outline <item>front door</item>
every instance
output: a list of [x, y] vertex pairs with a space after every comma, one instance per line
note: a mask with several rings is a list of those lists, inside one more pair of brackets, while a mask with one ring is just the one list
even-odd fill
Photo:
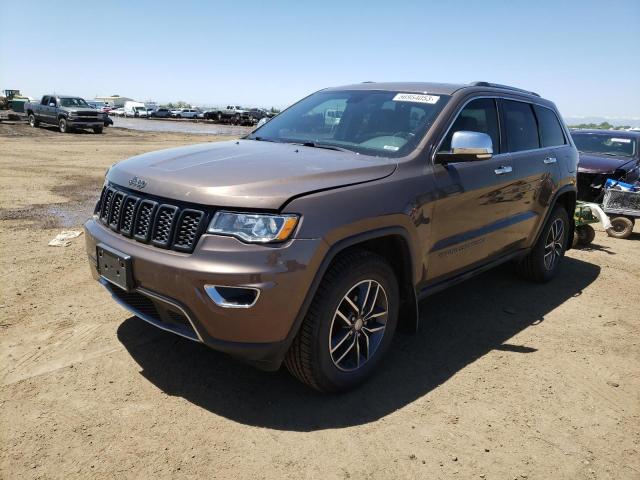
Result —
[[433, 214], [432, 237], [427, 253], [427, 281], [437, 281], [508, 249], [514, 240], [504, 233], [512, 223], [512, 199], [508, 194], [513, 188], [513, 169], [510, 156], [502, 151], [496, 98], [479, 98], [471, 101], [461, 110], [438, 149], [442, 152], [450, 151], [450, 144], [453, 133], [457, 131], [474, 131], [488, 134], [492, 139], [494, 155], [491, 159], [468, 162], [452, 162], [446, 165], [434, 165], [434, 176], [438, 196]]

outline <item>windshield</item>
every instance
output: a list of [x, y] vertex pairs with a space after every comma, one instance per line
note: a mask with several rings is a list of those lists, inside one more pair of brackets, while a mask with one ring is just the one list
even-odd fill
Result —
[[142, 106], [137, 106], [133, 108], [135, 109], [133, 110], [138, 111], [146, 111], [146, 108]]
[[577, 148], [580, 152], [593, 153], [616, 156], [632, 157], [636, 150], [636, 143], [634, 139], [610, 134], [600, 134], [578, 133], [573, 132], [572, 136]]
[[89, 106], [84, 99], [80, 98], [76, 98], [64, 97], [60, 99], [61, 105], [64, 107], [87, 107]]
[[324, 91], [313, 94], [289, 108], [252, 133], [247, 138], [252, 139], [291, 143], [310, 143], [326, 146], [333, 146], [371, 155], [395, 157], [405, 155], [418, 144], [449, 97], [423, 94], [410, 94], [392, 91], [353, 90], [355, 91]]

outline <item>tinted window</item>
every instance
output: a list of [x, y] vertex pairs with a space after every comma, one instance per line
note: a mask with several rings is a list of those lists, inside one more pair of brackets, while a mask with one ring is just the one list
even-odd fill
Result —
[[562, 128], [555, 113], [550, 109], [536, 105], [534, 107], [538, 122], [542, 147], [549, 147], [563, 145], [566, 143]]
[[492, 140], [494, 154], [500, 152], [500, 139], [496, 106], [494, 99], [485, 98], [474, 100], [467, 104], [460, 113], [454, 122], [443, 142], [440, 148], [440, 152], [447, 152], [451, 150], [451, 140], [454, 133], [458, 131], [471, 131], [489, 134]]
[[49, 101], [49, 96], [44, 96], [41, 102], [42, 105], [48, 105]]
[[503, 100], [507, 139], [510, 151], [514, 152], [539, 148], [539, 141], [537, 125], [531, 105], [527, 103], [508, 100]]

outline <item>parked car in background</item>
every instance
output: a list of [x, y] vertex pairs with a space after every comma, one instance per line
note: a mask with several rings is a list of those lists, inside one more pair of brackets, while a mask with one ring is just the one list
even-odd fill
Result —
[[172, 115], [176, 118], [191, 118], [189, 119], [197, 118], [199, 111], [200, 110], [189, 108], [184, 108], [175, 112], [175, 115]]
[[[470, 85], [427, 83], [367, 83], [321, 90], [301, 100], [243, 139], [149, 152], [111, 166], [92, 218], [85, 225], [87, 254], [92, 274], [118, 303], [152, 325], [241, 358], [266, 370], [277, 370], [283, 362], [296, 378], [319, 391], [332, 392], [353, 388], [384, 367], [384, 354], [391, 348], [396, 326], [415, 331], [421, 318], [418, 300], [505, 262], [514, 261], [523, 277], [543, 283], [556, 277], [573, 238], [578, 153], [554, 104], [529, 91], [480, 81]], [[326, 125], [326, 110], [343, 111], [339, 124]], [[552, 284], [547, 288], [550, 295], [559, 287]]]
[[97, 134], [102, 133], [105, 121], [107, 115], [90, 106], [85, 100], [80, 97], [53, 95], [44, 95], [39, 103], [29, 102], [25, 103], [25, 112], [28, 117], [29, 123], [33, 128], [37, 127], [40, 123], [54, 125], [58, 126], [60, 132], [67, 133], [75, 129], [91, 129]]
[[103, 102], [94, 100], [90, 100], [86, 103], [97, 110], [107, 113], [111, 110], [111, 108]]
[[241, 106], [233, 105], [228, 105], [224, 108], [212, 109], [207, 111], [205, 118], [221, 122], [227, 122], [238, 125], [252, 122], [248, 111]]
[[124, 107], [124, 117], [142, 117], [146, 118], [148, 114], [147, 108], [144, 103], [140, 102], [130, 101], [126, 101]]
[[109, 115], [118, 116], [124, 116], [124, 109], [123, 107], [119, 107], [119, 108], [112, 109], [109, 113]]
[[272, 116], [268, 110], [261, 108], [252, 108], [247, 111], [247, 115], [252, 124], [256, 124], [263, 118], [268, 118]]
[[578, 198], [585, 201], [596, 202], [601, 202], [604, 195], [603, 187], [607, 179], [619, 180], [631, 184], [640, 178], [640, 132], [611, 130], [584, 130], [572, 130], [571, 135], [580, 155], [578, 167]]
[[172, 112], [169, 109], [161, 107], [151, 113], [151, 117], [154, 118], [169, 118], [172, 116]]

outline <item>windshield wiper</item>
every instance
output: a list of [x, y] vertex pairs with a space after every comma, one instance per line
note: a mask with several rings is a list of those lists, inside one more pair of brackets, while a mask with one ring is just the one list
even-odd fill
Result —
[[276, 140], [264, 137], [258, 136], [250, 138], [249, 138], [250, 140], [263, 141], [268, 142], [279, 143], [281, 143]]
[[302, 142], [301, 145], [314, 148], [319, 148], [333, 150], [337, 151], [353, 153], [358, 153], [351, 150], [333, 145], [324, 144], [313, 142]]

